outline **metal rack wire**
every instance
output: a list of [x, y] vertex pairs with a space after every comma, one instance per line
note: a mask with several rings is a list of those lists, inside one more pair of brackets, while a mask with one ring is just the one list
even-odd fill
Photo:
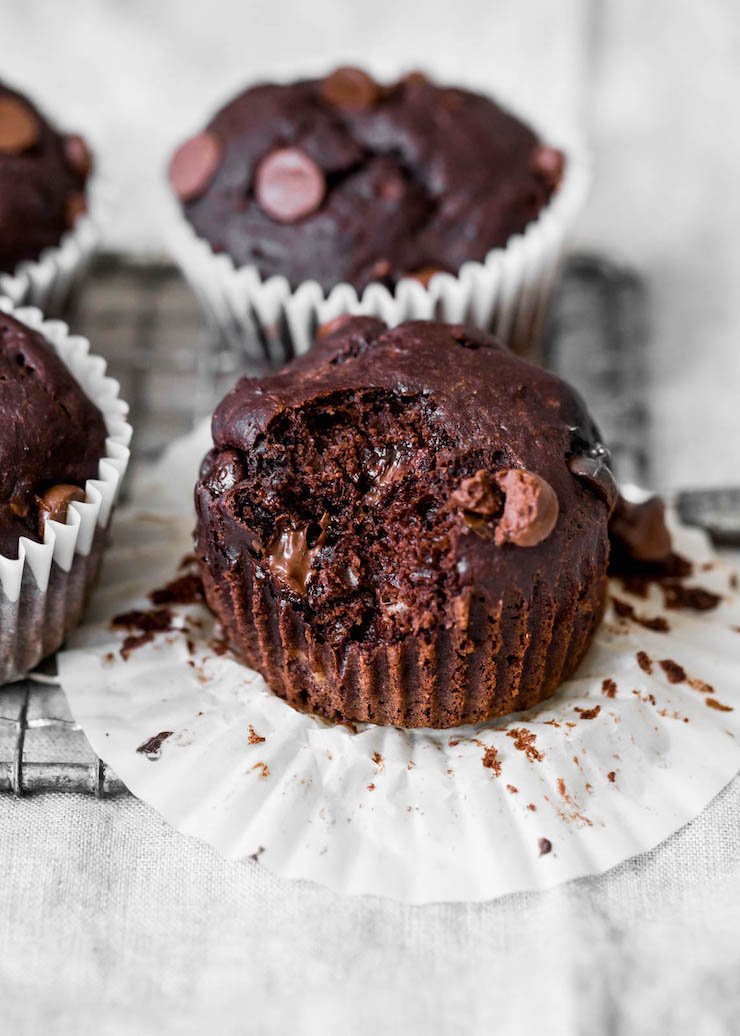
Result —
[[[129, 402], [134, 430], [133, 465], [150, 462], [169, 441], [189, 430], [195, 421], [208, 413], [244, 367], [246, 359], [225, 342], [212, 340], [200, 319], [194, 297], [175, 269], [163, 264], [136, 264], [107, 256], [98, 262], [68, 318], [72, 326], [91, 339], [95, 351], [107, 357], [110, 373], [121, 382], [123, 397]], [[613, 451], [620, 478], [644, 484], [649, 478], [649, 422], [645, 361], [645, 291], [638, 277], [598, 256], [573, 256], [562, 272], [552, 309], [545, 347], [545, 362], [581, 390]], [[106, 798], [127, 793], [118, 776], [96, 756], [72, 718], [64, 694], [54, 680], [55, 666], [51, 659], [33, 677], [3, 689], [0, 695], [0, 791], [21, 795], [34, 792], [78, 792]]]

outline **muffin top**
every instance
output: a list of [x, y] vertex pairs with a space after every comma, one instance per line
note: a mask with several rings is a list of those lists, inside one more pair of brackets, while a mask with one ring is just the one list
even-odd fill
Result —
[[426, 283], [436, 271], [456, 272], [466, 260], [480, 260], [534, 220], [561, 180], [564, 158], [559, 150], [541, 144], [531, 130], [486, 97], [465, 90], [437, 85], [418, 72], [384, 87], [359, 69], [343, 68], [322, 79], [254, 86], [223, 107], [204, 131], [183, 144], [172, 158], [168, 175], [192, 228], [218, 252], [228, 253], [238, 266], [255, 265], [263, 278], [282, 273], [294, 288], [305, 280], [317, 280], [325, 291], [344, 281], [360, 290], [376, 280], [390, 286], [408, 274]]
[[232, 568], [245, 550], [327, 643], [399, 638], [440, 621], [453, 622], [448, 609], [470, 586], [494, 603], [518, 587], [527, 599], [537, 583], [566, 592], [567, 581], [606, 563], [608, 516], [617, 495], [598, 432], [578, 395], [556, 376], [517, 357], [492, 337], [472, 328], [420, 321], [405, 323], [391, 330], [373, 317], [344, 318], [305, 355], [277, 373], [258, 379], [242, 379], [216, 410], [213, 422], [214, 449], [206, 456], [196, 490], [198, 552], [214, 570]]
[[84, 481], [98, 476], [98, 461], [104, 455], [106, 430], [102, 415], [43, 336], [5, 313], [0, 312], [0, 408], [3, 418], [0, 428], [0, 555], [17, 558], [19, 536], [25, 536], [37, 541], [43, 539], [43, 526], [46, 516], [64, 521], [69, 500], [84, 500]]
[[46, 247], [58, 245], [62, 237], [86, 208], [84, 189], [91, 167], [91, 156], [84, 139], [78, 135], [62, 135], [47, 121], [27, 98], [0, 82], [0, 272], [12, 272], [20, 261], [37, 259]]

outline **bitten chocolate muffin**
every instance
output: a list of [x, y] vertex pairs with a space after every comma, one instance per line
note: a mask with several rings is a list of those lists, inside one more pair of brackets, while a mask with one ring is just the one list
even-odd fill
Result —
[[555, 376], [521, 360], [490, 336], [467, 327], [416, 321], [391, 329], [369, 316], [337, 321], [307, 355], [264, 379], [242, 379], [216, 410], [213, 421], [214, 448], [205, 456], [195, 494], [198, 519], [195, 538], [208, 600], [233, 648], [286, 701], [329, 718], [411, 726], [448, 727], [529, 707], [549, 695], [572, 672], [586, 650], [604, 607], [608, 549], [607, 520], [617, 494], [597, 431], [577, 394]]
[[59, 244], [65, 232], [71, 228], [80, 214], [86, 210], [85, 187], [91, 167], [91, 156], [84, 139], [78, 135], [65, 135], [56, 130], [27, 98], [0, 82], [0, 272], [11, 273], [22, 260], [36, 260], [45, 248]]
[[317, 280], [326, 292], [342, 281], [360, 290], [373, 281], [391, 286], [408, 274], [426, 283], [439, 270], [455, 273], [466, 260], [480, 260], [534, 220], [559, 184], [565, 163], [561, 151], [543, 144], [529, 128], [483, 95], [435, 84], [418, 72], [388, 86], [380, 85], [360, 69], [342, 68], [323, 79], [299, 81], [288, 85], [263, 84], [249, 89], [225, 106], [201, 133], [185, 142], [172, 156], [169, 179], [193, 228], [215, 251], [229, 254], [237, 266], [255, 265], [263, 277], [283, 274], [294, 288], [307, 279]]
[[42, 541], [46, 517], [64, 522], [70, 500], [84, 500], [84, 481], [98, 476], [98, 462], [105, 452], [106, 429], [102, 415], [42, 335], [4, 313], [0, 312], [0, 449], [0, 554], [13, 558], [18, 557], [18, 543], [21, 535], [37, 541]]

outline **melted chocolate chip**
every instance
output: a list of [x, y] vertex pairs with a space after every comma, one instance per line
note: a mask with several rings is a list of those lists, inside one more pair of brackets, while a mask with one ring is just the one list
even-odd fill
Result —
[[82, 503], [85, 499], [85, 492], [78, 486], [70, 484], [57, 484], [50, 487], [37, 499], [38, 507], [38, 523], [40, 536], [44, 537], [45, 524], [48, 519], [62, 523], [66, 521], [69, 506], [73, 501]]
[[272, 151], [263, 158], [257, 168], [254, 187], [256, 199], [264, 212], [276, 221], [284, 223], [294, 223], [316, 211], [323, 201], [326, 189], [326, 181], [322, 170], [307, 154], [297, 147], [288, 147]]
[[521, 547], [534, 547], [546, 539], [551, 533], [556, 525], [559, 513], [558, 499], [552, 487], [537, 474], [523, 469], [510, 469], [496, 473], [495, 479], [504, 494], [504, 511], [496, 530], [495, 543], [500, 544], [508, 542]]
[[571, 474], [589, 490], [605, 502], [610, 513], [615, 507], [619, 494], [615, 479], [610, 467], [610, 457], [604, 446], [595, 446], [588, 454], [578, 454], [568, 459], [568, 466]]
[[31, 148], [37, 143], [39, 135], [39, 123], [33, 112], [20, 100], [11, 96], [0, 97], [0, 152], [15, 154], [21, 153]]
[[186, 141], [176, 150], [169, 164], [168, 175], [171, 185], [182, 202], [193, 201], [205, 191], [219, 166], [221, 159], [221, 146], [217, 136], [207, 131], [195, 136]]
[[342, 67], [337, 69], [323, 80], [320, 87], [321, 96], [327, 102], [337, 107], [358, 111], [371, 107], [381, 95], [381, 88], [369, 75], [360, 69], [352, 67]]

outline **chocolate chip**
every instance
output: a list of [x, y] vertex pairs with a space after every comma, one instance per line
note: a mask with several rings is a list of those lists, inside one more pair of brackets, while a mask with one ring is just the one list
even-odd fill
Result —
[[555, 190], [561, 183], [565, 166], [565, 156], [559, 149], [546, 145], [539, 145], [532, 154], [531, 169], [551, 190]]
[[342, 67], [337, 69], [324, 79], [320, 86], [320, 92], [323, 99], [334, 106], [351, 110], [361, 110], [371, 107], [380, 96], [381, 88], [369, 75], [360, 69], [352, 67]]
[[39, 137], [39, 123], [33, 112], [23, 103], [19, 100], [11, 97], [0, 98], [0, 152], [15, 154], [21, 153], [35, 145]]
[[617, 486], [609, 465], [609, 453], [602, 447], [596, 446], [590, 455], [577, 455], [568, 459], [568, 467], [574, 477], [585, 485], [588, 489], [605, 502], [610, 513], [616, 504], [619, 494]]
[[83, 179], [87, 178], [92, 168], [92, 157], [85, 138], [77, 134], [74, 134], [65, 136], [64, 145], [65, 154], [69, 164]]
[[255, 195], [260, 206], [267, 215], [279, 222], [293, 223], [317, 210], [321, 204], [325, 195], [326, 183], [323, 171], [307, 154], [297, 147], [286, 147], [269, 152], [260, 162], [255, 173]]
[[429, 265], [408, 274], [409, 277], [418, 281], [425, 287], [428, 287], [431, 280], [436, 274], [445, 272], [441, 267]]
[[640, 504], [634, 504], [620, 498], [610, 521], [609, 534], [614, 544], [630, 559], [642, 562], [655, 562], [664, 560], [671, 554], [672, 546], [670, 534], [665, 523], [665, 504], [657, 497], [653, 497]]
[[540, 476], [525, 469], [509, 469], [496, 473], [494, 479], [505, 495], [503, 514], [496, 530], [495, 542], [500, 545], [507, 542], [522, 547], [534, 547], [546, 539], [554, 529], [559, 515], [559, 505], [557, 497], [551, 486]]
[[225, 493], [231, 489], [245, 478], [245, 469], [240, 455], [234, 450], [227, 449], [219, 453], [214, 463], [210, 465], [206, 474], [201, 476], [208, 491], [217, 497]]
[[85, 500], [85, 493], [79, 486], [68, 484], [57, 484], [50, 487], [37, 499], [38, 507], [38, 525], [39, 533], [43, 538], [46, 520], [51, 520], [59, 522], [66, 522], [68, 507], [72, 501], [81, 502]]
[[175, 152], [170, 161], [168, 172], [168, 178], [175, 192], [182, 202], [188, 202], [200, 196], [208, 186], [221, 161], [221, 146], [217, 137], [209, 132], [203, 132], [185, 141]]
[[66, 227], [72, 228], [80, 216], [87, 212], [87, 202], [84, 193], [80, 192], [71, 192], [66, 199], [65, 210]]
[[497, 492], [492, 486], [489, 475], [485, 470], [481, 469], [471, 477], [463, 479], [458, 487], [451, 495], [450, 499], [452, 504], [474, 514], [490, 517], [498, 514], [501, 510], [501, 501]]

